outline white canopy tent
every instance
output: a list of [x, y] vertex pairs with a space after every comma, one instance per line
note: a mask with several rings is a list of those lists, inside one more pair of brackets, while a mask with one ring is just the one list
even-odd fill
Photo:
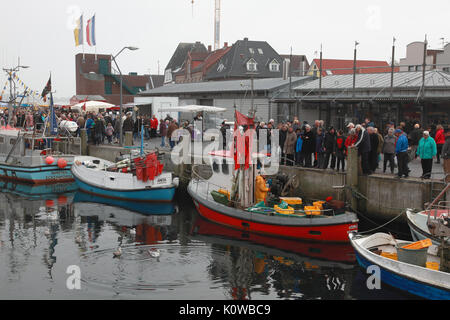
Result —
[[[115, 105], [103, 102], [97, 101], [88, 101], [86, 102], [82, 102], [75, 105], [71, 106], [71, 109], [77, 110], [80, 112], [84, 112], [82, 111], [89, 112], [99, 112], [101, 108], [102, 109], [105, 110], [110, 108], [115, 107]], [[86, 104], [86, 108], [85, 110], [83, 109]]]

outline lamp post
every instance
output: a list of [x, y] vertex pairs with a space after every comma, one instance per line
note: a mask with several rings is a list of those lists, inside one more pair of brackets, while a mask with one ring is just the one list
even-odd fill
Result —
[[20, 65], [20, 56], [18, 59], [18, 64], [16, 67], [12, 68], [3, 68], [4, 71], [9, 75], [10, 91], [10, 100], [8, 104], [8, 124], [10, 124], [13, 117], [12, 115], [13, 113], [13, 106], [15, 102], [16, 98], [16, 90], [15, 81], [14, 84], [14, 93], [12, 88], [13, 80], [13, 73], [18, 72], [21, 68], [26, 69], [30, 67], [28, 66], [24, 66]]
[[119, 139], [121, 148], [123, 145], [123, 120], [122, 122], [123, 116], [123, 76], [121, 71], [116, 61], [116, 58], [126, 49], [133, 51], [137, 50], [140, 48], [128, 46], [123, 48], [114, 56], [112, 54], [112, 58], [119, 72], [120, 76], [120, 137]]

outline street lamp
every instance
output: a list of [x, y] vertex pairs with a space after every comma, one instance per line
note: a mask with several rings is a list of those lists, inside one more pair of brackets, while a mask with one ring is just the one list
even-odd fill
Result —
[[133, 51], [138, 50], [139, 48], [131, 46], [127, 46], [123, 48], [114, 56], [112, 56], [112, 58], [119, 72], [120, 76], [120, 137], [119, 139], [121, 148], [123, 145], [123, 120], [122, 122], [123, 114], [123, 76], [121, 71], [116, 61], [116, 58], [126, 49]]

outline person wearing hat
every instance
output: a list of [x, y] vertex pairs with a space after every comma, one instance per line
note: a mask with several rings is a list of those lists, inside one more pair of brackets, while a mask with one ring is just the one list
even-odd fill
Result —
[[396, 145], [395, 152], [397, 156], [398, 168], [398, 176], [400, 179], [403, 175], [406, 179], [409, 175], [408, 160], [409, 160], [407, 151], [408, 151], [409, 146], [408, 145], [408, 140], [406, 136], [401, 129], [397, 129], [393, 132], [398, 139]]
[[420, 139], [417, 150], [417, 154], [421, 159], [422, 169], [423, 173], [421, 178], [426, 179], [430, 179], [431, 177], [432, 166], [433, 162], [433, 158], [437, 153], [437, 148], [435, 140], [431, 137], [428, 131], [423, 131], [423, 137]]
[[370, 169], [369, 160], [369, 154], [371, 150], [370, 138], [368, 133], [366, 129], [364, 129], [362, 125], [358, 124], [355, 128], [355, 133], [357, 136], [357, 142], [353, 145], [358, 148], [358, 154], [361, 158], [361, 164], [363, 175], [369, 175], [372, 173]]

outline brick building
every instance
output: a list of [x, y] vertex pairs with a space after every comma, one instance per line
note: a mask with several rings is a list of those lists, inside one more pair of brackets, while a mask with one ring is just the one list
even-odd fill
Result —
[[[110, 104], [120, 105], [120, 76], [118, 71], [114, 69], [114, 63], [111, 55], [105, 55], [83, 54], [81, 53], [76, 55], [76, 96], [102, 96]], [[154, 75], [139, 75], [136, 73], [123, 74], [123, 104], [133, 102], [138, 93], [142, 91], [158, 87], [163, 85], [164, 76]]]

